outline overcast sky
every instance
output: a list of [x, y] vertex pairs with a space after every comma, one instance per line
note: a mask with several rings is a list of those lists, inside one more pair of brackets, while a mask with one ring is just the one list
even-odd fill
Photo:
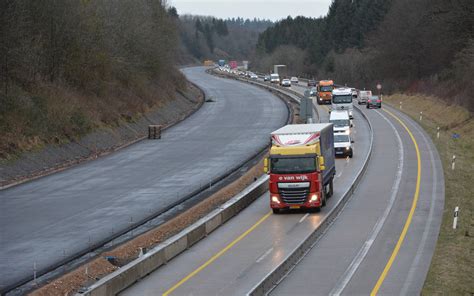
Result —
[[288, 16], [295, 17], [301, 15], [308, 17], [318, 17], [326, 15], [330, 4], [333, 0], [241, 0], [167, 0], [170, 6], [176, 6], [179, 15], [186, 14], [213, 16], [220, 18], [230, 18], [235, 17], [252, 18], [256, 17], [262, 19], [279, 20]]

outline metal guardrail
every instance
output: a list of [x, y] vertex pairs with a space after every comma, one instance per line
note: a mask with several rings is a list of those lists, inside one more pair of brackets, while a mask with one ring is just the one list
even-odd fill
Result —
[[264, 175], [238, 195], [227, 202], [206, 216], [202, 218], [176, 235], [161, 243], [147, 253], [103, 278], [89, 287], [76, 294], [78, 296], [94, 296], [115, 295], [149, 274], [198, 242], [234, 216], [268, 190], [268, 176]]
[[[300, 103], [301, 98], [304, 98], [304, 96], [297, 92], [290, 89], [285, 88], [278, 85], [270, 84], [236, 76], [231, 74], [221, 73], [219, 73], [215, 75], [217, 75], [221, 76], [221, 75], [227, 78], [233, 79], [245, 82], [251, 84], [259, 86], [265, 88], [269, 90], [274, 90], [289, 97], [294, 101], [298, 103]], [[315, 105], [313, 103], [313, 109], [315, 112], [318, 119], [318, 122], [320, 122], [320, 117], [319, 112]], [[259, 78], [263, 78], [263, 75], [256, 73]]]
[[[347, 202], [352, 196], [362, 177], [366, 171], [372, 154], [373, 146], [373, 128], [367, 116], [358, 107], [355, 108], [368, 123], [370, 132], [370, 139], [369, 150], [365, 159], [362, 167], [358, 172], [352, 184], [345, 192], [337, 204], [322, 221], [319, 227], [317, 228], [310, 234], [277, 266], [263, 279], [249, 291], [247, 295], [254, 296], [266, 295], [273, 290], [288, 273], [298, 264], [317, 242], [320, 237], [322, 236], [342, 210]], [[285, 91], [294, 93], [301, 98], [301, 95], [291, 90], [284, 89]], [[271, 88], [282, 91], [279, 86], [272, 86]], [[263, 85], [254, 81], [246, 81], [255, 84]], [[269, 87], [267, 84], [263, 86]], [[340, 87], [340, 85], [335, 86]]]
[[[171, 238], [160, 244], [147, 253], [78, 293], [77, 296], [115, 295], [150, 273], [199, 241], [237, 214], [265, 192], [268, 186], [268, 176], [264, 175], [249, 187], [217, 209]], [[371, 156], [373, 143], [373, 131], [369, 119], [359, 110], [362, 115], [368, 122], [370, 131], [370, 140], [369, 151], [362, 167], [359, 171], [353, 183], [344, 194], [338, 203], [324, 219], [320, 226], [312, 233], [257, 285], [247, 295], [265, 295], [274, 288], [285, 274], [302, 259], [328, 227], [342, 209], [351, 196], [367, 168], [368, 162]], [[291, 95], [285, 93], [299, 103], [300, 94]], [[274, 87], [270, 87], [282, 93], [289, 90], [282, 91]], [[260, 83], [251, 81], [252, 84], [263, 85]], [[262, 86], [270, 88], [267, 84]]]
[[320, 237], [322, 236], [342, 210], [347, 202], [353, 194], [362, 177], [367, 169], [370, 158], [371, 158], [373, 146], [373, 128], [367, 116], [361, 111], [359, 107], [355, 107], [368, 123], [370, 131], [370, 141], [369, 150], [364, 163], [363, 167], [359, 170], [353, 183], [346, 191], [338, 203], [323, 220], [318, 228], [317, 228], [310, 234], [277, 266], [263, 279], [256, 285], [252, 289], [247, 295], [254, 296], [266, 295], [273, 290], [288, 273], [298, 264], [317, 242]]

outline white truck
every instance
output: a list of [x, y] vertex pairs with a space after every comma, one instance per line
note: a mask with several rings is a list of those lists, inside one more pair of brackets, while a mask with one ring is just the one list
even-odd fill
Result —
[[366, 104], [368, 100], [372, 97], [372, 91], [368, 90], [360, 90], [358, 94], [358, 96], [357, 101], [359, 105], [362, 104]]
[[351, 88], [344, 87], [342, 88], [337, 88], [332, 91], [331, 106], [331, 111], [343, 110], [348, 112], [350, 120], [351, 119], [353, 118], [353, 109], [352, 96], [352, 92]]

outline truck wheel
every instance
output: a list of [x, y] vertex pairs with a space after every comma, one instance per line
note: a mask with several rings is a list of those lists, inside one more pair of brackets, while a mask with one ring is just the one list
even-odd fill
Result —
[[275, 214], [279, 214], [280, 213], [280, 209], [274, 208], [272, 210], [274, 215]]
[[327, 193], [325, 191], [325, 189], [322, 193], [322, 202], [321, 207], [318, 208], [320, 209], [325, 206], [326, 206], [326, 201]]
[[353, 156], [353, 152], [351, 151], [349, 155], [350, 158], [354, 157]]
[[331, 178], [329, 185], [329, 189], [330, 187], [328, 197], [329, 198], [333, 196], [333, 178]]

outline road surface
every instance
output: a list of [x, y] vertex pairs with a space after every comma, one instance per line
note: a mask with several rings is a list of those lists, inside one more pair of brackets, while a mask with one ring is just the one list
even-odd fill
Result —
[[269, 133], [287, 123], [288, 109], [282, 101], [267, 91], [235, 81], [214, 77], [205, 73], [204, 67], [183, 69], [185, 76], [204, 90], [208, 98], [214, 101], [206, 103], [196, 112], [187, 119], [165, 131], [161, 140], [145, 140], [105, 157], [79, 165], [70, 169], [1, 191], [0, 196], [1, 207], [0, 224], [1, 243], [0, 248], [0, 289], [32, 274], [34, 263], [38, 270], [51, 266], [64, 258], [87, 248], [90, 244], [110, 236], [114, 232], [128, 227], [132, 221], [137, 221], [163, 208], [192, 191], [238, 166], [269, 144]]

